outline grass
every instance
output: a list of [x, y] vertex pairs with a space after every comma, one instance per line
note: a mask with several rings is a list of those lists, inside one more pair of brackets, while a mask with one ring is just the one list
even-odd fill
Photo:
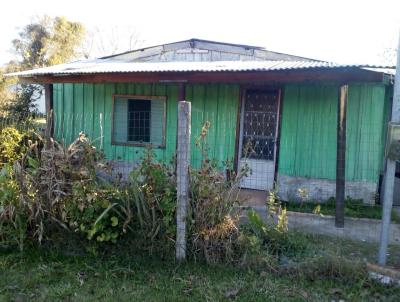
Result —
[[[77, 253], [67, 249], [31, 250], [23, 253], [0, 251], [0, 301], [234, 301], [329, 301], [342, 299], [346, 301], [397, 301], [400, 294], [400, 289], [385, 287], [374, 282], [365, 277], [344, 282], [337, 278], [320, 276], [314, 279], [309, 278], [307, 274], [300, 278], [282, 273], [273, 273], [261, 265], [254, 269], [226, 266], [209, 266], [202, 263], [189, 262], [185, 265], [136, 252], [128, 246], [124, 248], [114, 249], [98, 256]], [[300, 240], [308, 239], [309, 250], [303, 258], [326, 254], [345, 255], [349, 260], [362, 258], [376, 257], [376, 247], [366, 243], [357, 243], [349, 241], [335, 240], [325, 237], [314, 237], [299, 235]], [[400, 256], [400, 249], [393, 249], [391, 252]], [[82, 277], [82, 283], [78, 277], [79, 273]]]
[[46, 127], [46, 118], [44, 117], [39, 117], [41, 118], [37, 118], [33, 120], [34, 127], [38, 129], [45, 129]]
[[[381, 206], [373, 205], [365, 205], [361, 201], [350, 199], [345, 200], [345, 217], [363, 218], [378, 219], [382, 219], [382, 210]], [[335, 215], [335, 200], [332, 198], [326, 202], [322, 203], [314, 202], [283, 202], [288, 211], [300, 212], [307, 213], [318, 213], [324, 215]], [[392, 221], [396, 223], [400, 223], [400, 218], [399, 214], [392, 210]]]

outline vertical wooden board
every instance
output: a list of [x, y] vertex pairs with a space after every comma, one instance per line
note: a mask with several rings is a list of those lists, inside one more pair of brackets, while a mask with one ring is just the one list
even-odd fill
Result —
[[[336, 129], [336, 109], [337, 99], [335, 86], [331, 85], [322, 86], [312, 85], [286, 85], [285, 90], [283, 104], [281, 133], [280, 154], [278, 170], [281, 174], [306, 177], [334, 179], [335, 175]], [[316, 131], [317, 127], [321, 130]]]
[[225, 101], [225, 116], [223, 120], [224, 122], [224, 126], [226, 130], [225, 141], [225, 145], [223, 151], [223, 156], [220, 160], [219, 164], [223, 167], [225, 166], [224, 162], [228, 161], [232, 162], [234, 160], [236, 137], [237, 111], [238, 102], [239, 98], [239, 86], [231, 84], [227, 86], [227, 93]]
[[177, 114], [178, 98], [179, 90], [178, 85], [172, 84], [174, 85], [167, 85], [167, 120], [166, 125], [167, 123], [166, 130], [166, 160], [169, 161], [173, 159], [176, 153], [177, 126]]
[[113, 101], [112, 97], [115, 92], [115, 84], [111, 83], [105, 84], [104, 93], [105, 93], [104, 98], [104, 141], [103, 139], [104, 145], [104, 151], [108, 159], [116, 159], [115, 147], [116, 146], [112, 145], [111, 138], [112, 121]]
[[196, 146], [195, 142], [199, 137], [203, 126], [205, 122], [204, 117], [204, 108], [205, 100], [204, 102], [205, 90], [205, 84], [195, 84], [191, 86], [192, 94], [192, 116], [191, 131], [192, 135], [191, 140], [191, 160], [193, 167], [199, 168], [203, 159], [202, 152], [202, 146]]
[[57, 140], [61, 141], [62, 139], [62, 125], [63, 103], [63, 84], [54, 84], [53, 87], [53, 106], [54, 114], [53, 112], [54, 119], [53, 124], [54, 122], [54, 136]]
[[93, 116], [94, 108], [93, 101], [94, 103], [93, 88], [93, 84], [86, 83], [84, 84], [83, 85], [83, 97], [82, 101], [83, 107], [83, 130], [89, 138], [89, 139], [93, 140]]
[[307, 140], [310, 134], [310, 130], [307, 126], [310, 117], [307, 114], [307, 109], [306, 92], [307, 87], [300, 87], [299, 92], [298, 107], [296, 111], [298, 116], [297, 121], [297, 127], [294, 134], [296, 141], [295, 145], [292, 150], [288, 151], [294, 153], [295, 163], [295, 173], [304, 176], [310, 176], [308, 172], [304, 170], [304, 159], [308, 158], [305, 153], [305, 146]]
[[346, 179], [354, 181], [378, 181], [383, 156], [384, 144], [382, 144], [385, 125], [386, 108], [385, 101], [385, 86], [377, 84], [355, 84], [350, 86], [349, 93], [347, 127], [346, 136], [347, 134], [346, 173]]
[[[119, 161], [129, 161], [129, 155], [128, 157], [129, 148], [131, 147], [124, 145], [117, 145], [113, 147], [115, 148], [115, 159]], [[128, 89], [128, 85], [130, 84], [124, 83], [116, 83], [115, 86], [115, 94], [129, 94]], [[112, 123], [114, 123], [114, 110], [112, 113]], [[114, 130], [114, 125], [113, 128]]]
[[218, 112], [218, 84], [210, 84], [206, 86], [204, 105], [205, 104], [204, 112], [205, 120], [210, 122], [210, 128], [207, 134], [207, 143], [209, 150], [208, 155], [211, 159], [215, 159], [215, 151], [218, 144], [221, 140], [217, 140], [217, 135], [219, 128], [219, 122], [218, 120], [219, 116], [225, 114], [222, 112]]
[[[198, 108], [197, 101], [194, 97], [194, 88], [195, 84], [186, 84], [185, 93], [185, 99], [186, 101], [191, 102], [191, 135], [190, 144], [191, 142], [190, 151], [190, 158], [191, 166], [193, 167], [197, 167], [199, 166], [197, 161], [198, 159], [198, 148], [195, 144], [195, 140], [197, 139], [198, 127]], [[178, 99], [179, 97], [179, 91], [178, 93]], [[178, 101], [179, 103], [179, 98]], [[178, 124], [177, 127], [179, 126]], [[178, 133], [178, 128], [177, 131]]]
[[384, 134], [383, 128], [387, 128], [386, 126], [387, 124], [385, 119], [386, 115], [385, 92], [385, 87], [382, 85], [376, 85], [371, 89], [373, 89], [372, 98], [372, 108], [376, 109], [371, 111], [373, 123], [372, 127], [374, 128], [370, 130], [374, 139], [369, 139], [369, 146], [372, 150], [373, 156], [373, 161], [370, 161], [370, 165], [371, 164], [369, 173], [366, 176], [367, 179], [373, 179], [378, 182], [381, 170], [381, 166], [382, 158], [384, 153], [385, 145], [385, 137], [382, 137], [383, 132]]
[[323, 144], [328, 146], [326, 149], [328, 150], [325, 162], [325, 166], [322, 172], [326, 171], [325, 174], [329, 178], [336, 178], [336, 170], [337, 148], [337, 128], [338, 116], [337, 111], [338, 105], [338, 99], [339, 95], [337, 86], [331, 85], [333, 86], [327, 86], [327, 100], [329, 100], [326, 110], [322, 116], [326, 118], [326, 120], [321, 120], [324, 127], [324, 133], [328, 134], [323, 136], [324, 139]]
[[370, 139], [373, 140], [372, 133], [370, 133], [370, 127], [368, 127], [372, 124], [371, 115], [371, 101], [372, 93], [371, 88], [367, 87], [361, 90], [361, 98], [363, 103], [360, 107], [360, 111], [361, 117], [359, 127], [361, 131], [360, 136], [360, 152], [358, 155], [359, 159], [359, 163], [356, 169], [356, 174], [355, 176], [361, 180], [365, 180], [365, 175], [368, 171], [370, 163], [369, 159], [372, 160], [372, 158], [370, 158], [371, 154], [367, 154], [372, 150], [369, 149], [368, 142]]
[[295, 146], [295, 139], [294, 130], [297, 124], [297, 115], [294, 114], [294, 110], [299, 106], [296, 104], [298, 101], [298, 86], [291, 85], [287, 85], [284, 89], [284, 99], [282, 100], [281, 129], [279, 149], [279, 158], [278, 171], [283, 174], [290, 175], [294, 175], [294, 158], [289, 150]]
[[143, 84], [143, 95], [148, 96], [150, 96], [154, 94], [154, 90], [153, 88], [155, 84], [151, 84], [145, 83], [147, 84]]
[[[152, 89], [152, 94], [156, 96], [163, 96], [167, 98], [167, 102], [168, 101], [167, 90], [167, 88], [165, 84], [153, 84]], [[159, 150], [157, 154], [158, 158], [158, 160], [162, 162], [166, 162], [167, 158], [165, 157], [167, 156], [166, 152], [166, 148], [165, 148], [160, 149], [159, 147]], [[165, 102], [165, 110], [164, 115], [166, 119], [165, 118], [164, 131], [163, 135], [166, 139], [166, 132], [167, 118], [168, 112], [166, 112], [167, 108], [167, 104]]]
[[127, 94], [131, 95], [135, 95], [136, 93], [136, 85], [133, 83], [127, 83], [127, 88], [126, 86], [127, 91]]
[[145, 84], [140, 83], [136, 83], [134, 84], [135, 88], [135, 94], [138, 95], [144, 95], [145, 93], [144, 86]]
[[65, 142], [67, 145], [71, 143], [74, 137], [74, 85], [69, 83], [65, 83], [64, 86], [64, 100], [63, 98], [64, 104], [63, 112], [64, 114], [64, 132]]
[[94, 141], [97, 148], [99, 148], [103, 149], [103, 145], [104, 135], [104, 105], [105, 85], [103, 84], [94, 84]]
[[[311, 176], [311, 162], [308, 160], [304, 160], [304, 158], [312, 158], [314, 148], [313, 143], [314, 133], [314, 127], [318, 127], [318, 120], [315, 120], [315, 110], [319, 104], [316, 103], [324, 101], [320, 99], [320, 91], [316, 91], [316, 89], [312, 86], [304, 89], [304, 96], [302, 100], [305, 114], [308, 116], [308, 120], [301, 119], [302, 123], [302, 129], [307, 129], [305, 137], [303, 142], [301, 142], [301, 136], [298, 136], [299, 141], [297, 142], [303, 144], [303, 153], [299, 160], [299, 164], [301, 164], [301, 170], [306, 171], [307, 176]], [[321, 146], [322, 150], [325, 146]]]
[[384, 109], [383, 122], [381, 132], [380, 149], [380, 153], [379, 157], [381, 162], [380, 163], [380, 171], [384, 172], [385, 166], [385, 149], [387, 138], [387, 126], [390, 118], [391, 108], [393, 96], [393, 86], [385, 86], [385, 92]]
[[[147, 84], [142, 84], [142, 91], [143, 91], [142, 95], [148, 96], [157, 95], [156, 92], [156, 85], [158, 84], [151, 84], [145, 83]], [[163, 159], [164, 153], [164, 149], [158, 148], [153, 148], [153, 152], [156, 160], [158, 161], [162, 161]]]
[[228, 119], [229, 119], [228, 112], [229, 107], [228, 106], [229, 101], [230, 97], [230, 89], [229, 85], [225, 84], [220, 84], [218, 99], [218, 130], [220, 138], [215, 148], [215, 160], [217, 160], [218, 164], [221, 164], [224, 160], [226, 154], [226, 150], [228, 141], [229, 130], [227, 127], [229, 126]]
[[82, 83], [77, 83], [75, 84], [74, 85], [74, 130], [73, 137], [76, 138], [79, 134], [80, 132], [84, 130], [84, 112], [85, 114], [84, 107], [84, 84]]
[[360, 123], [360, 118], [362, 115], [360, 111], [360, 101], [361, 97], [360, 93], [361, 91], [358, 86], [354, 85], [349, 85], [349, 94], [347, 108], [346, 138], [346, 176], [350, 179], [354, 179], [357, 172], [356, 168], [359, 164], [360, 144], [360, 137], [358, 131]]
[[[310, 171], [311, 175], [317, 175], [323, 172], [326, 168], [326, 164], [323, 159], [321, 152], [315, 152], [318, 150], [315, 150], [311, 145], [310, 147], [311, 151], [313, 151], [312, 156], [314, 159], [311, 164]], [[317, 106], [313, 114], [313, 124], [314, 134], [312, 142], [312, 144], [319, 142], [322, 142], [323, 138], [323, 132], [321, 131], [321, 127], [315, 127], [314, 124], [323, 113], [323, 106]], [[326, 89], [323, 89], [321, 99], [324, 100], [327, 98], [327, 93]]]

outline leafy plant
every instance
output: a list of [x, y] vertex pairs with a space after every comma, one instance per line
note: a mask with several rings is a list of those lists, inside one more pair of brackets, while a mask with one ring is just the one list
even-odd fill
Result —
[[[210, 122], [206, 122], [203, 126], [200, 134], [196, 141], [196, 146], [201, 150], [202, 156], [201, 168], [197, 169], [190, 169], [190, 224], [189, 231], [192, 251], [194, 255], [199, 255], [205, 258], [207, 262], [211, 263], [222, 262], [231, 262], [237, 260], [237, 255], [238, 239], [240, 235], [239, 220], [239, 216], [235, 209], [235, 205], [239, 204], [239, 184], [242, 178], [246, 173], [246, 168], [242, 169], [237, 175], [234, 173], [229, 173], [229, 177], [225, 177], [218, 167], [218, 163], [211, 160], [208, 156], [208, 146], [206, 142], [207, 133], [211, 126]], [[229, 159], [224, 163], [228, 165], [225, 170], [230, 172]]]
[[111, 185], [108, 186], [93, 182], [88, 184], [75, 183], [73, 186], [73, 192], [69, 200], [65, 202], [65, 207], [66, 215], [63, 219], [74, 232], [85, 234], [88, 240], [95, 240], [98, 242], [109, 242], [116, 243], [119, 238], [127, 231], [129, 223], [131, 219], [130, 206], [125, 207], [125, 191], [117, 188]]
[[0, 135], [0, 166], [7, 164], [12, 164], [18, 159], [22, 157], [24, 149], [22, 148], [25, 146], [21, 146], [24, 136], [21, 132], [16, 129], [12, 127], [6, 127], [1, 130]]
[[266, 223], [255, 210], [251, 209], [247, 212], [248, 225], [243, 228], [248, 234], [248, 236], [254, 236], [259, 240], [257, 241], [260, 245], [259, 249], [266, 250], [270, 254], [279, 256], [283, 255], [287, 256], [306, 249], [303, 242], [296, 240], [296, 235], [288, 231], [288, 220], [286, 210], [281, 204], [275, 191], [270, 191], [268, 197], [267, 201], [268, 217], [269, 219]]
[[128, 183], [128, 195], [132, 197], [135, 211], [134, 214], [137, 219], [137, 226], [139, 235], [143, 240], [144, 246], [151, 249], [158, 246], [168, 250], [171, 245], [174, 241], [176, 230], [175, 214], [176, 208], [176, 182], [175, 175], [169, 165], [157, 163], [154, 159], [154, 151], [149, 147], [144, 154], [144, 156], [139, 166], [131, 172]]

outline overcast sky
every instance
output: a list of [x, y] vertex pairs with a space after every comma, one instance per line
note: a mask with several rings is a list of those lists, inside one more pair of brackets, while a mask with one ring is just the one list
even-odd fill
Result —
[[[1, 34], [0, 45], [0, 63], [6, 63], [11, 57], [11, 40], [17, 36], [19, 29], [29, 22], [33, 16], [47, 15], [54, 16], [64, 16], [71, 20], [80, 22], [90, 29], [97, 27], [104, 29], [113, 28], [118, 32], [120, 49], [128, 48], [129, 33], [136, 32], [144, 42], [140, 46], [148, 46], [193, 38], [262, 46], [271, 50], [342, 63], [382, 63], [385, 51], [395, 48], [400, 27], [400, 0], [381, 0], [377, 1], [363, 0], [312, 0], [234, 1], [211, 0], [191, 1], [170, 0], [154, 1], [114, 0], [110, 1], [72, 0], [65, 1], [43, 0], [6, 0], [3, 5], [0, 21]], [[10, 8], [3, 9], [7, 2]]]

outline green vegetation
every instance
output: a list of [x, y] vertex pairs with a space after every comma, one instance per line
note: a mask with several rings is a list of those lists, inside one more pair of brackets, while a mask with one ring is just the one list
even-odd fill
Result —
[[[331, 198], [326, 202], [322, 203], [314, 202], [284, 202], [283, 204], [289, 212], [290, 211], [308, 213], [312, 213], [324, 215], [335, 215], [335, 198]], [[366, 205], [360, 200], [346, 199], [345, 204], [345, 217], [365, 218], [376, 219], [382, 219], [382, 208], [377, 205]], [[392, 211], [392, 221], [395, 223], [400, 223], [400, 217], [398, 213]]]
[[[12, 127], [4, 128], [1, 133], [4, 142], [0, 164], [0, 301], [113, 301], [117, 300], [168, 301], [236, 300], [241, 301], [312, 301], [343, 299], [354, 301], [367, 299], [394, 301], [400, 290], [380, 285], [370, 279], [363, 259], [374, 259], [377, 247], [367, 244], [309, 236], [288, 231], [288, 217], [276, 195], [271, 191], [268, 200], [268, 224], [254, 211], [248, 211], [248, 224], [241, 224], [235, 206], [238, 201], [238, 185], [242, 176], [249, 172], [245, 166], [237, 175], [232, 172], [229, 179], [223, 178], [216, 164], [207, 157], [208, 148], [205, 139], [209, 127], [206, 123], [196, 144], [202, 152], [203, 158], [200, 168], [190, 170], [190, 201], [187, 233], [188, 241], [187, 250], [188, 262], [184, 264], [173, 262], [176, 228], [176, 183], [175, 164], [162, 164], [155, 161], [153, 151], [149, 149], [126, 180], [114, 172], [103, 156], [83, 133], [68, 147], [51, 139], [43, 139], [32, 130], [25, 132]], [[399, 258], [391, 257], [392, 264], [399, 266]], [[393, 249], [393, 254], [400, 255], [400, 249]]]
[[[81, 55], [78, 50], [83, 42], [85, 35], [85, 29], [81, 23], [68, 21], [65, 17], [57, 17], [53, 18], [44, 16], [24, 26], [19, 33], [17, 38], [11, 42], [16, 54], [16, 59], [5, 66], [4, 73], [39, 68], [64, 63]], [[17, 80], [10, 78], [3, 78], [2, 73], [0, 69], [0, 114], [14, 117], [21, 121], [23, 121], [33, 113], [37, 113], [37, 105], [35, 102], [41, 98], [43, 86], [42, 85], [21, 83], [17, 85]], [[16, 92], [10, 94], [10, 86], [15, 86]]]
[[[111, 247], [102, 253], [92, 256], [64, 246], [51, 250], [28, 250], [22, 254], [14, 252], [0, 251], [0, 301], [233, 301], [340, 301], [397, 301], [400, 294], [400, 289], [380, 285], [370, 280], [360, 264], [360, 258], [365, 257], [372, 261], [376, 255], [376, 246], [365, 243], [357, 243], [322, 237], [307, 237], [297, 234], [310, 245], [301, 260], [305, 267], [301, 273], [288, 267], [294, 266], [290, 260], [282, 259], [279, 271], [271, 271], [267, 264], [251, 269], [226, 265], [206, 265], [201, 262], [191, 262], [180, 264], [155, 256], [151, 257], [135, 250], [133, 242], [122, 247]], [[392, 248], [390, 253], [400, 255], [400, 250]], [[343, 254], [348, 261], [342, 259]]]

